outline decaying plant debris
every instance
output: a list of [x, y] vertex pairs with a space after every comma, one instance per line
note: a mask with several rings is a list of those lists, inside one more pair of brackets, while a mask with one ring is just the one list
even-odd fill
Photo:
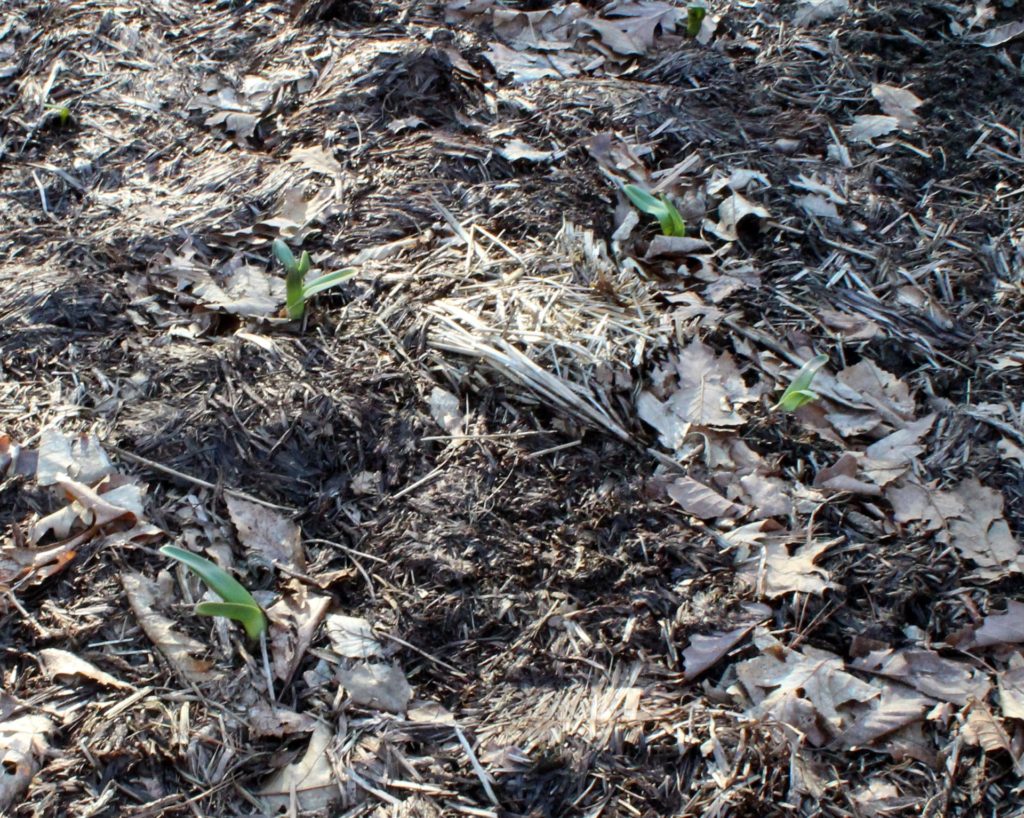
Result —
[[[0, 807], [13, 815], [958, 816], [1017, 814], [1024, 757], [1024, 402], [1024, 206], [1024, 32], [1015, 3], [839, 0], [743, 4], [715, 0], [689, 35], [687, 7], [654, 0], [550, 6], [479, 1], [8, 2], [0, 8], [0, 471], [5, 535], [0, 547]], [[231, 621], [194, 616], [208, 589], [158, 554], [168, 544], [201, 554], [240, 578], [268, 616], [262, 642], [248, 641]], [[301, 323], [281, 318], [286, 286], [270, 252], [275, 238], [307, 250], [320, 271], [357, 267], [360, 275], [311, 301]], [[673, 203], [687, 235], [662, 235], [620, 192], [631, 183]], [[811, 400], [791, 414], [773, 408], [802, 365], [823, 354]]]

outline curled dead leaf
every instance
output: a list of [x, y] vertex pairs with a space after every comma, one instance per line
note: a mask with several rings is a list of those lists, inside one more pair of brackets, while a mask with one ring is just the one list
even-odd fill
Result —
[[39, 656], [42, 662], [44, 672], [51, 678], [72, 676], [85, 678], [105, 686], [130, 690], [132, 686], [101, 670], [89, 662], [65, 650], [50, 648], [39, 650]]
[[6, 813], [7, 809], [15, 805], [28, 788], [32, 779], [41, 766], [49, 748], [49, 738], [55, 728], [49, 718], [40, 714], [31, 714], [0, 721], [0, 759], [2, 763], [0, 770], [0, 812]]
[[1024, 643], [1024, 602], [1010, 600], [1004, 613], [988, 614], [979, 626], [962, 631], [950, 639], [950, 643], [962, 649], [978, 648], [1009, 644]]
[[727, 499], [709, 487], [690, 477], [681, 477], [669, 482], [665, 488], [667, 495], [687, 512], [705, 520], [720, 518], [732, 519], [743, 515], [751, 509]]
[[173, 668], [189, 681], [202, 682], [213, 678], [210, 672], [213, 662], [194, 658], [207, 650], [205, 645], [175, 630], [172, 621], [154, 610], [159, 591], [156, 584], [141, 574], [128, 572], [121, 575], [122, 584], [136, 618], [147, 636], [166, 658]]
[[304, 811], [325, 810], [340, 794], [327, 750], [334, 739], [334, 734], [327, 726], [317, 723], [306, 750], [301, 759], [280, 769], [268, 778], [258, 792], [266, 803], [272, 814], [278, 814], [281, 809], [291, 809], [293, 796], [299, 808]]
[[972, 699], [981, 701], [987, 697], [992, 687], [987, 675], [966, 663], [944, 658], [934, 651], [922, 649], [908, 649], [900, 650], [884, 649], [874, 651], [853, 661], [852, 667], [896, 680], [934, 699], [964, 705]]
[[310, 594], [303, 583], [291, 583], [291, 592], [282, 594], [266, 612], [270, 625], [270, 649], [275, 677], [288, 684], [313, 640], [315, 632], [331, 604], [331, 598], [324, 595]]
[[691, 681], [712, 667], [724, 657], [730, 650], [742, 641], [753, 628], [755, 624], [751, 624], [733, 629], [729, 631], [709, 634], [695, 634], [690, 637], [689, 645], [683, 652], [684, 673], [686, 681]]
[[762, 627], [755, 632], [755, 644], [763, 653], [736, 666], [737, 676], [752, 703], [749, 714], [758, 717], [769, 717], [782, 724], [796, 740], [809, 742], [812, 746], [821, 747], [833, 740], [855, 721], [857, 711], [854, 707], [879, 697], [879, 690], [846, 672], [843, 660], [834, 654], [808, 646], [799, 651], [786, 647]]

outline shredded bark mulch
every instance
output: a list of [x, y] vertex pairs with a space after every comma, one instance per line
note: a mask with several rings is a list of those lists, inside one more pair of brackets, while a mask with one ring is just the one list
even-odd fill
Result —
[[[653, 0], [548, 4], [463, 0], [239, 1], [8, 0], [0, 9], [0, 742], [0, 811], [13, 816], [314, 815], [377, 816], [1016, 816], [1024, 766], [1024, 359], [1024, 27], [1020, 2], [708, 2], [703, 20], [686, 5]], [[207, 587], [158, 550], [167, 544], [201, 554], [235, 575], [267, 613], [270, 630], [256, 643], [229, 619], [195, 615]], [[289, 320], [275, 238], [309, 254], [317, 275], [353, 266], [354, 277], [309, 299], [302, 319]], [[686, 222], [686, 236], [665, 236], [624, 190], [631, 184], [664, 198]], [[783, 394], [814, 355], [825, 356], [800, 407]]]

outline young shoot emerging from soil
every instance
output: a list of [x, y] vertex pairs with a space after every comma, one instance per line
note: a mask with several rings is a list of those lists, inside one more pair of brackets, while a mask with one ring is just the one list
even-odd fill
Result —
[[165, 546], [160, 549], [161, 554], [181, 562], [195, 572], [209, 588], [222, 598], [222, 602], [202, 602], [196, 605], [195, 612], [202, 615], [221, 616], [236, 620], [241, 623], [250, 639], [258, 641], [267, 628], [267, 622], [262, 610], [247, 589], [225, 571], [210, 561], [183, 549], [172, 546]]
[[793, 412], [805, 405], [818, 399], [818, 394], [810, 390], [810, 386], [819, 369], [829, 361], [828, 356], [823, 354], [814, 357], [806, 362], [787, 387], [773, 409], [780, 409], [785, 412]]
[[316, 294], [340, 284], [356, 273], [355, 268], [347, 268], [320, 276], [308, 282], [304, 282], [311, 265], [309, 252], [303, 251], [298, 262], [287, 244], [280, 239], [275, 239], [272, 245], [273, 253], [286, 270], [286, 310], [288, 318], [292, 320], [299, 320], [303, 317], [306, 301]]
[[686, 235], [685, 223], [677, 208], [663, 195], [657, 198], [639, 186], [627, 183], [623, 188], [623, 192], [639, 210], [658, 219], [664, 236], [682, 237]]

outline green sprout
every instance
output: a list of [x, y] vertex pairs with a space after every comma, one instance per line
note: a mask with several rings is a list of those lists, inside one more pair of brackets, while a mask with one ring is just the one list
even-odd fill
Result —
[[65, 127], [70, 120], [71, 116], [70, 108], [66, 105], [49, 103], [44, 107], [48, 110], [55, 114], [58, 120], [60, 127]]
[[687, 20], [687, 33], [689, 37], [696, 37], [699, 33], [701, 29], [703, 21], [706, 15], [706, 8], [700, 5], [691, 5], [688, 7]]
[[225, 571], [211, 561], [180, 548], [172, 546], [163, 546], [159, 551], [164, 555], [181, 562], [196, 573], [208, 587], [222, 598], [222, 602], [201, 602], [195, 606], [195, 613], [202, 615], [226, 617], [240, 622], [251, 639], [258, 640], [266, 630], [267, 622], [264, 613], [247, 589]]
[[630, 184], [623, 185], [623, 191], [636, 207], [643, 212], [658, 219], [660, 223], [663, 234], [667, 236], [684, 237], [686, 233], [685, 222], [676, 207], [663, 195], [657, 198], [639, 186]]
[[289, 320], [298, 320], [303, 317], [306, 301], [316, 294], [342, 283], [356, 273], [355, 268], [347, 268], [320, 276], [308, 282], [304, 282], [311, 265], [309, 252], [303, 251], [298, 262], [287, 244], [280, 239], [275, 239], [272, 245], [273, 253], [286, 270], [286, 309]]
[[784, 391], [779, 401], [772, 409], [780, 409], [785, 412], [792, 412], [818, 399], [819, 395], [809, 388], [819, 369], [829, 361], [828, 356], [823, 354], [814, 357], [805, 363]]

